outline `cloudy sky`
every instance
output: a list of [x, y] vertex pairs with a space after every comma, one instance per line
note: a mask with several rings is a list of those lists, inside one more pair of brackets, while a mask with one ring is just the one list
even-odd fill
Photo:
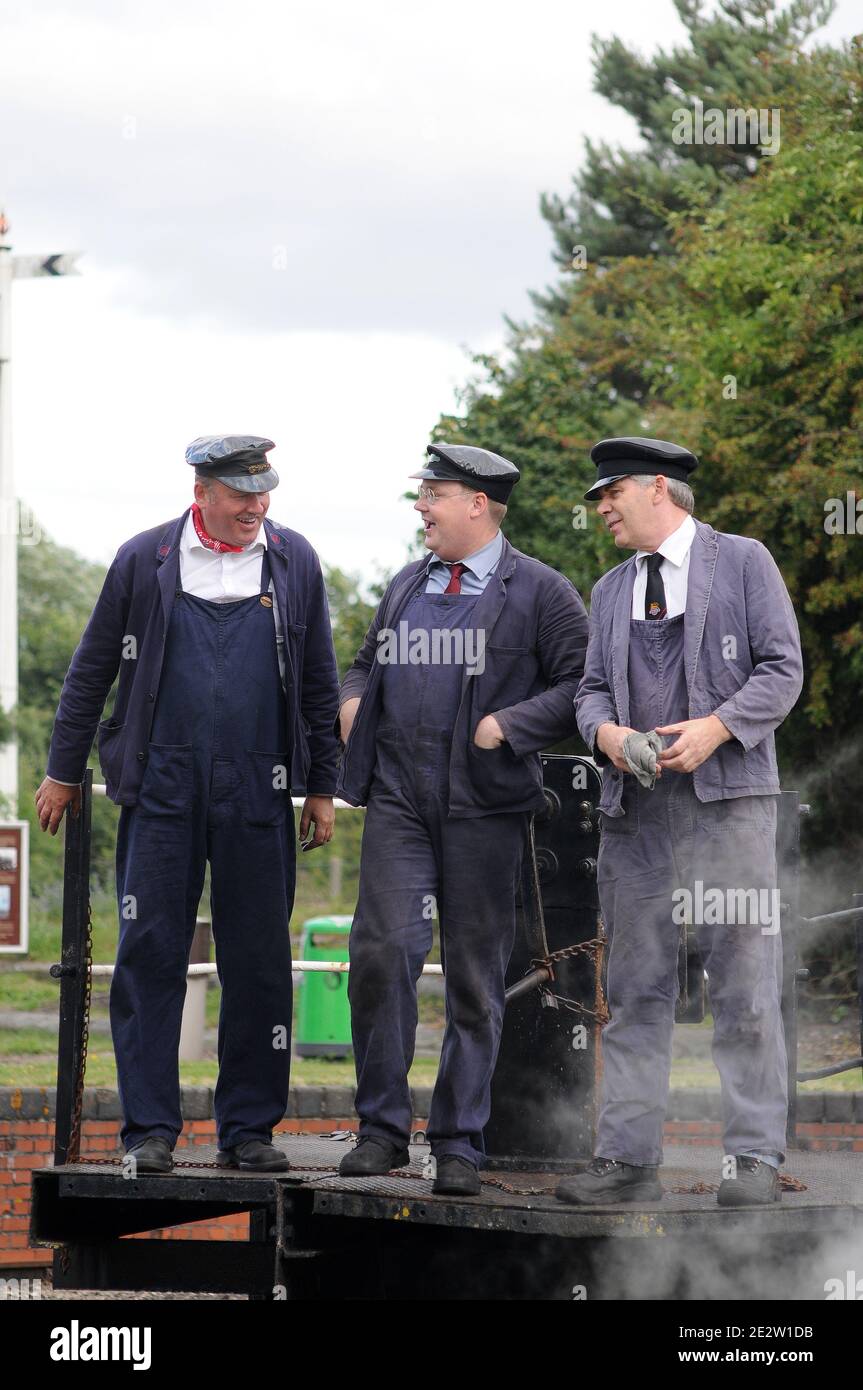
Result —
[[[467, 352], [495, 349], [503, 339], [502, 316], [528, 313], [527, 291], [552, 279], [550, 235], [537, 210], [540, 191], [565, 191], [581, 160], [584, 135], [634, 145], [634, 124], [591, 91], [590, 34], [619, 35], [646, 53], [671, 46], [683, 35], [671, 0], [608, 0], [599, 8], [551, 0], [516, 6], [479, 0], [283, 2], [77, 0], [76, 6], [4, 0], [0, 4], [0, 192], [16, 254], [83, 250], [80, 279], [17, 281], [14, 292], [13, 427], [17, 490], [53, 538], [104, 564], [127, 536], [179, 514], [190, 500], [191, 471], [182, 461], [186, 443], [196, 435], [232, 431], [269, 435], [283, 483], [272, 497], [271, 515], [307, 534], [325, 561], [369, 576], [402, 563], [414, 529], [410, 506], [400, 499], [439, 413], [451, 409], [470, 368]], [[861, 26], [857, 1], [843, 0], [824, 37], [846, 37]]]

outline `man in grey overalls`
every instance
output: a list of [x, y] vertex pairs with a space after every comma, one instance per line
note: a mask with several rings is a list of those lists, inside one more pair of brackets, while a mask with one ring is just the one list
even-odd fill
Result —
[[557, 1197], [580, 1204], [657, 1198], [675, 1006], [680, 925], [694, 925], [714, 1016], [713, 1054], [721, 1080], [726, 1168], [717, 1198], [722, 1205], [743, 1206], [779, 1200], [778, 1168], [784, 1157], [787, 1103], [787, 1064], [780, 1007], [782, 967], [775, 857], [776, 801], [780, 788], [772, 733], [792, 709], [802, 688], [802, 664], [797, 622], [782, 576], [767, 550], [757, 540], [721, 533], [692, 518], [693, 496], [687, 480], [698, 461], [689, 451], [661, 440], [626, 438], [601, 441], [591, 453], [599, 478], [588, 493], [619, 546], [637, 553], [602, 577], [593, 590], [587, 663], [575, 703], [579, 729], [603, 771], [598, 888], [609, 948], [607, 990], [611, 1019], [603, 1034], [604, 1076], [594, 1160], [586, 1171], [559, 1184]]
[[512, 463], [482, 448], [443, 444], [430, 447], [417, 505], [430, 555], [405, 567], [391, 582], [340, 692], [341, 730], [346, 744], [338, 793], [354, 804], [367, 804], [358, 901], [350, 938], [350, 995], [360, 1123], [358, 1146], [341, 1161], [340, 1173], [370, 1176], [407, 1164], [412, 1113], [408, 1076], [415, 1044], [418, 979], [432, 942], [432, 919], [437, 909], [446, 982], [446, 1028], [427, 1132], [438, 1167], [434, 1191], [475, 1195], [504, 1008], [504, 979], [515, 933], [515, 900], [530, 813], [544, 808], [539, 750], [575, 733], [574, 697], [583, 668], [588, 623], [584, 604], [567, 578], [512, 547], [498, 528], [519, 473]]

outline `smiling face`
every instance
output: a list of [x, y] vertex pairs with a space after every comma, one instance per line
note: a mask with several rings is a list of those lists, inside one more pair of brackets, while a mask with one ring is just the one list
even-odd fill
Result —
[[208, 483], [196, 479], [194, 491], [196, 500], [200, 506], [204, 527], [211, 537], [231, 545], [246, 546], [255, 540], [269, 506], [270, 492], [256, 493], [238, 491], [218, 481]]
[[456, 562], [473, 553], [487, 543], [497, 531], [497, 526], [489, 516], [487, 495], [464, 487], [457, 482], [428, 480], [420, 486], [433, 491], [435, 498], [433, 503], [421, 494], [414, 505], [422, 520], [426, 547], [444, 562]]
[[627, 476], [607, 485], [602, 489], [597, 511], [613, 535], [617, 547], [653, 551], [662, 543], [669, 530], [667, 507], [668, 501], [664, 478], [643, 487], [633, 476]]

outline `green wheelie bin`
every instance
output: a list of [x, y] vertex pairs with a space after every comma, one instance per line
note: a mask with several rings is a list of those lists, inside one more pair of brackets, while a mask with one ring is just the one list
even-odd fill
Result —
[[[309, 971], [302, 973], [299, 988], [299, 1006], [294, 1048], [295, 1054], [302, 1057], [328, 1057], [339, 1058], [352, 1055], [350, 1013], [347, 990], [347, 972], [327, 972]], [[348, 936], [352, 921], [351, 917], [337, 915], [306, 920], [302, 928], [300, 960], [348, 961]]]

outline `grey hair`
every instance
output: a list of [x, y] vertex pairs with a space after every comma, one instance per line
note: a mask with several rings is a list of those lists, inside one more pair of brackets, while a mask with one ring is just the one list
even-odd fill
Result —
[[[694, 514], [694, 494], [692, 488], [686, 483], [680, 480], [666, 477], [668, 495], [674, 504], [690, 514]], [[645, 487], [655, 482], [657, 475], [632, 475], [640, 487]]]
[[214, 479], [211, 478], [208, 474], [196, 471], [195, 474], [195, 481], [203, 484], [209, 496], [213, 494], [215, 490], [213, 486]]

